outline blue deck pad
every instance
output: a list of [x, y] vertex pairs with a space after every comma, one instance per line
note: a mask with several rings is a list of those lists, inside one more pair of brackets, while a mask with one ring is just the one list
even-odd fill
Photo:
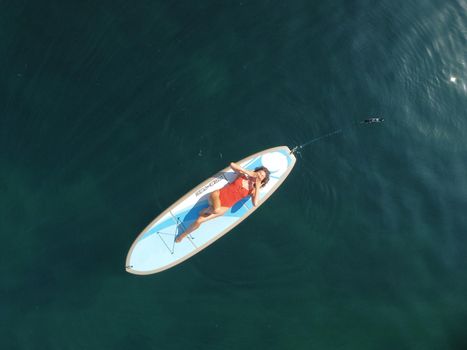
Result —
[[[198, 217], [201, 210], [208, 207], [209, 205], [207, 201], [202, 201], [204, 202], [199, 203], [189, 210], [187, 210], [177, 213], [172, 213], [177, 219], [181, 221], [182, 224], [185, 229], [189, 227]], [[246, 198], [238, 202], [223, 215], [223, 217], [229, 217], [233, 219], [238, 219], [244, 215], [248, 210], [243, 206], [244, 202], [248, 201], [248, 198]], [[202, 227], [198, 230], [202, 231], [203, 229]], [[218, 220], [216, 217], [213, 221]]]

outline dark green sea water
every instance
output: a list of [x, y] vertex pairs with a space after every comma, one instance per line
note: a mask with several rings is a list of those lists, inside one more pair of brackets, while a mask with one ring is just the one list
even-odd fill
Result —
[[[467, 5], [465, 0], [195, 1], [0, 0], [0, 220], [1, 250], [0, 349], [380, 349], [467, 350], [467, 73]], [[361, 126], [306, 147], [285, 184], [251, 217], [211, 247], [171, 270], [145, 277], [130, 275], [124, 271], [126, 253], [139, 232], [160, 212], [200, 182], [231, 162], [268, 147], [298, 144], [376, 114], [387, 119], [383, 125]]]

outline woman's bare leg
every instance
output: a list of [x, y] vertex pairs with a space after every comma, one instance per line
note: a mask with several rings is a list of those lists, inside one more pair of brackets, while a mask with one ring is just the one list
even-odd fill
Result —
[[215, 192], [220, 192], [217, 189], [217, 191], [213, 191], [210, 195], [208, 199], [208, 203], [209, 203], [208, 207], [205, 208], [199, 212], [199, 216], [206, 216], [212, 213], [213, 211], [213, 201], [212, 197], [215, 196], [217, 196], [217, 193], [215, 195]]
[[178, 243], [183, 240], [186, 236], [200, 227], [202, 223], [215, 218], [219, 216], [221, 216], [230, 208], [226, 207], [221, 207], [218, 211], [218, 213], [212, 213], [208, 214], [205, 216], [199, 216], [197, 220], [181, 234], [174, 240]]
[[210, 196], [211, 205], [213, 209], [213, 213], [219, 212], [219, 209], [223, 207], [221, 207], [220, 195], [220, 191], [219, 190], [215, 190], [217, 191], [212, 192]]
[[199, 216], [205, 216], [209, 214], [212, 210], [212, 208], [213, 207], [209, 206], [203, 209], [199, 212]]
[[199, 216], [195, 222], [191, 225], [181, 234], [174, 240], [177, 242], [179, 242], [185, 237], [192, 232], [199, 228], [202, 223], [206, 221], [210, 220], [216, 217], [221, 216], [230, 208], [226, 207], [220, 207], [220, 201], [218, 191], [214, 191], [210, 197], [212, 204], [205, 212], [205, 210], [201, 211]]

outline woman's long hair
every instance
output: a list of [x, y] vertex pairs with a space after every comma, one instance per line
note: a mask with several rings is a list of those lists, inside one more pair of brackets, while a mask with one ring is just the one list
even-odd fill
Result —
[[269, 182], [270, 176], [270, 172], [266, 167], [262, 166], [255, 168], [255, 170], [253, 171], [257, 172], [262, 170], [266, 173], [266, 177], [262, 180], [261, 187], [267, 186], [265, 185]]

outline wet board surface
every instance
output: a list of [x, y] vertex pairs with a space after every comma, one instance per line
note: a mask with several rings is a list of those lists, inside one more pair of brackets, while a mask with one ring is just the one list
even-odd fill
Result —
[[270, 180], [267, 185], [260, 190], [259, 205], [254, 207], [250, 195], [238, 202], [223, 215], [206, 222], [179, 243], [175, 243], [175, 238], [196, 220], [201, 210], [209, 206], [208, 199], [211, 192], [223, 187], [236, 178], [237, 174], [229, 167], [225, 168], [196, 187], [177, 201], [152, 221], [135, 240], [128, 253], [126, 261], [126, 269], [129, 273], [145, 275], [160, 272], [176, 265], [184, 261], [208, 246], [231, 230], [261, 206], [282, 183], [291, 171], [296, 161], [295, 157], [287, 146], [281, 146], [262, 151], [245, 158], [237, 163], [242, 167], [248, 170], [253, 170], [257, 167], [264, 166], [270, 170]]

